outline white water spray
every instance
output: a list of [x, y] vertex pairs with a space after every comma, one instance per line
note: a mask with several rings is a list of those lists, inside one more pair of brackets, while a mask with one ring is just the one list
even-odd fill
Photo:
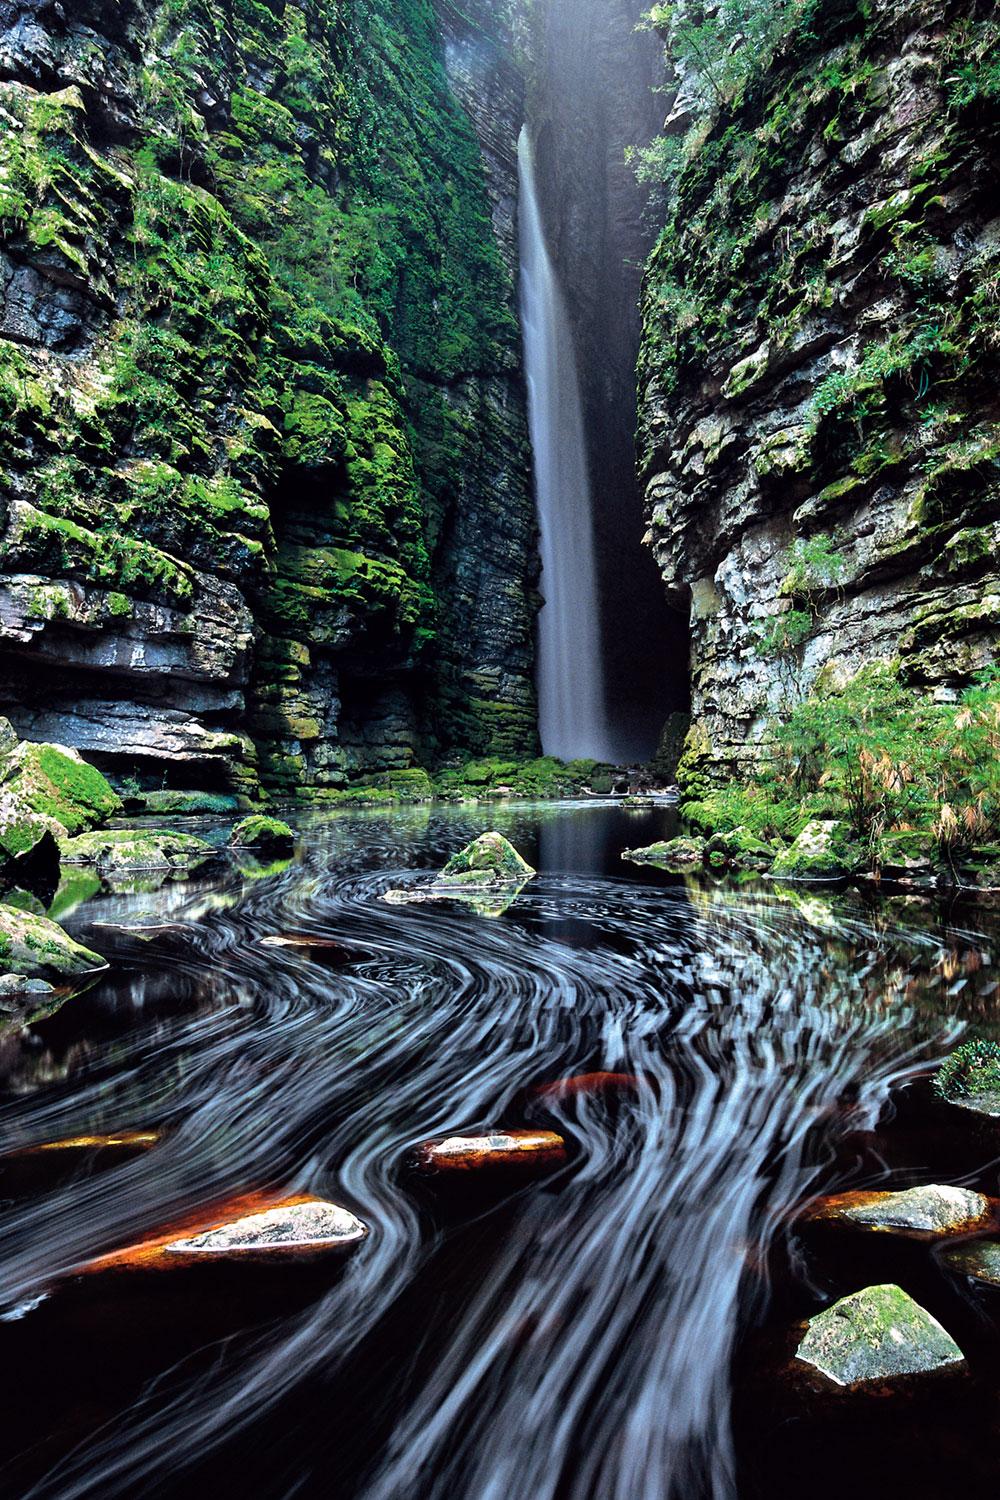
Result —
[[520, 294], [529, 420], [541, 538], [543, 608], [539, 620], [538, 682], [540, 735], [545, 753], [564, 759], [581, 757], [613, 761], [607, 726], [601, 662], [590, 489], [588, 481], [581, 396], [569, 321], [545, 241], [538, 202], [532, 146], [525, 128], [519, 139]]

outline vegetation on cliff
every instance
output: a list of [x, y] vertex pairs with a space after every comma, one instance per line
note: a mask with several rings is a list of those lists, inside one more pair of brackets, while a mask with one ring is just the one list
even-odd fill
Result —
[[[1000, 507], [997, 310], [1000, 303], [1000, 242], [995, 215], [1000, 29], [993, 6], [860, 0], [809, 0], [770, 7], [736, 0], [711, 9], [657, 5], [650, 18], [665, 38], [675, 100], [666, 132], [640, 166], [665, 182], [664, 227], [647, 269], [640, 378], [642, 458], [652, 545], [672, 597], [691, 611], [692, 725], [680, 771], [689, 797], [699, 801], [732, 776], [757, 786], [738, 819], [788, 834], [834, 799], [863, 835], [913, 823], [948, 861], [969, 841], [969, 824], [990, 816], [961, 748], [996, 689], [977, 677], [994, 660], [1000, 631], [996, 520]], [[983, 825], [974, 837], [989, 844], [996, 829]]]
[[[173, 611], [172, 636], [197, 636], [208, 579], [240, 590], [222, 597], [230, 616], [244, 598], [265, 641], [252, 655], [250, 717], [224, 710], [239, 732], [228, 753], [248, 763], [234, 788], [252, 783], [255, 739], [265, 780], [287, 791], [304, 782], [342, 784], [355, 769], [350, 750], [338, 745], [339, 671], [408, 680], [411, 725], [400, 745], [390, 724], [381, 739], [404, 765], [421, 733], [429, 755], [463, 742], [473, 750], [531, 750], [532, 726], [497, 681], [473, 685], [454, 668], [454, 643], [441, 653], [435, 575], [459, 475], [482, 464], [483, 433], [495, 419], [462, 382], [511, 377], [519, 358], [511, 285], [495, 240], [476, 135], [449, 89], [432, 0], [308, 0], [278, 7], [247, 0], [141, 0], [110, 25], [100, 7], [84, 6], [78, 24], [46, 39], [62, 88], [22, 36], [17, 74], [0, 84], [0, 245], [12, 290], [0, 338], [0, 475], [11, 498], [0, 543], [0, 569], [30, 592], [22, 630], [7, 632], [7, 649], [35, 651], [46, 627], [78, 611], [85, 590], [90, 628], [136, 640], [148, 627], [141, 600]], [[128, 653], [109, 644], [102, 665], [127, 677]], [[372, 696], [355, 711], [360, 723], [387, 710]], [[241, 688], [232, 665], [199, 671]], [[508, 461], [520, 477], [525, 455], [514, 446]], [[513, 557], [512, 570], [533, 568], [531, 557]]]

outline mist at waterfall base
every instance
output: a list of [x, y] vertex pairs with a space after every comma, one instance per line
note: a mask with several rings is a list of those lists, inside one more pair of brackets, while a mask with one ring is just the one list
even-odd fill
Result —
[[567, 761], [581, 756], [609, 762], [617, 759], [607, 723], [601, 651], [591, 498], [588, 475], [581, 400], [571, 330], [545, 241], [537, 194], [533, 154], [528, 129], [523, 128], [518, 143], [519, 189], [520, 303], [529, 422], [540, 533], [543, 604], [538, 623], [537, 683], [539, 706], [539, 732], [544, 752]]
[[[940, 1398], [891, 1441], [891, 1416], [833, 1436], [840, 1462], [816, 1465], [826, 1427], [781, 1413], [772, 1347], [797, 1320], [864, 1282], [852, 1262], [804, 1263], [789, 1228], [804, 1197], [840, 1187], [956, 1179], [996, 1192], [992, 1147], [942, 1166], [943, 1132], [907, 1126], [905, 1081], [992, 1006], [986, 911], [960, 917], [904, 903], [902, 929], [891, 905], [692, 883], [622, 864], [621, 849], [670, 835], [670, 812], [588, 804], [317, 814], [304, 821], [301, 859], [272, 873], [226, 866], [212, 878], [91, 896], [66, 921], [75, 935], [100, 946], [114, 966], [102, 982], [0, 1047], [2, 1149], [87, 1133], [158, 1127], [164, 1138], [140, 1158], [11, 1199], [0, 1174], [3, 1410], [0, 1490], [46, 1500], [222, 1494], [404, 1500], [712, 1500], [840, 1494], [849, 1450], [852, 1492], [864, 1496], [875, 1441], [897, 1487], [962, 1453], [963, 1482], [973, 1483], [996, 1442], [979, 1401], [956, 1412]], [[344, 1263], [221, 1272], [204, 1283], [178, 1272], [61, 1280], [75, 1266], [231, 1194], [266, 1189], [315, 1192], [352, 1208], [372, 1232]], [[527, 1124], [559, 1129], [570, 1146], [565, 1168], [492, 1197], [472, 1182], [444, 1197], [407, 1168], [414, 1143], [456, 1132]], [[392, 907], [380, 900], [490, 826], [505, 832], [540, 871], [504, 915], [491, 919], [462, 904]], [[332, 967], [258, 941], [283, 930], [336, 938], [347, 960]], [[538, 1098], [537, 1086], [600, 1069], [633, 1076], [633, 1089]], [[940, 1276], [920, 1297], [966, 1345], [987, 1316], [950, 1291], [970, 1326], [958, 1325]]]

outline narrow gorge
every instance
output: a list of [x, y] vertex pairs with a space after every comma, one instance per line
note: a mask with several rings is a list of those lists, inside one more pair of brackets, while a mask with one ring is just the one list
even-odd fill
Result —
[[1000, 16], [986, 0], [0, 0], [0, 1369], [0, 1494], [32, 1500], [765, 1500], [923, 1500], [996, 1491], [1000, 1466]]

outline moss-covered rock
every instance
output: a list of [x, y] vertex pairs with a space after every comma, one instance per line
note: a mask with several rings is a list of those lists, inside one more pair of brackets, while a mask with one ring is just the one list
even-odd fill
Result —
[[976, 1113], [991, 1117], [1000, 1117], [1000, 1043], [983, 1039], [974, 1039], [959, 1046], [943, 1062], [935, 1077], [935, 1088], [941, 1098]]
[[661, 841], [642, 848], [623, 851], [622, 858], [632, 863], [653, 865], [673, 872], [683, 872], [702, 868], [705, 862], [706, 844], [703, 839], [691, 837], [680, 837], [667, 841]]
[[121, 800], [102, 773], [85, 761], [75, 750], [52, 744], [40, 744], [23, 741], [0, 762], [0, 793], [9, 798], [12, 805], [48, 819], [72, 835], [95, 827], [122, 808]]
[[0, 902], [0, 972], [52, 980], [68, 979], [106, 967], [105, 960], [75, 941], [58, 925], [45, 917], [17, 909]]
[[786, 879], [837, 879], [850, 875], [865, 867], [866, 861], [864, 853], [851, 838], [848, 826], [837, 819], [815, 819], [806, 824], [791, 846], [778, 854], [771, 867], [771, 875]]
[[806, 1332], [796, 1351], [796, 1359], [813, 1367], [837, 1386], [853, 1386], [873, 1382], [885, 1383], [904, 1377], [924, 1375], [959, 1366], [965, 1361], [961, 1349], [938, 1321], [895, 1284], [868, 1287], [843, 1298], [808, 1321]]
[[111, 875], [141, 870], [193, 870], [217, 853], [212, 845], [192, 835], [160, 830], [117, 829], [100, 832], [93, 832], [62, 840], [60, 846], [62, 858], [67, 864], [94, 865], [100, 871]]
[[245, 819], [234, 827], [229, 842], [231, 847], [236, 848], [260, 850], [271, 856], [291, 855], [295, 844], [295, 834], [289, 826], [280, 820], [261, 815], [254, 815]]
[[522, 883], [536, 873], [504, 836], [496, 832], [489, 832], [480, 836], [449, 859], [437, 877], [439, 884], [459, 886]]

